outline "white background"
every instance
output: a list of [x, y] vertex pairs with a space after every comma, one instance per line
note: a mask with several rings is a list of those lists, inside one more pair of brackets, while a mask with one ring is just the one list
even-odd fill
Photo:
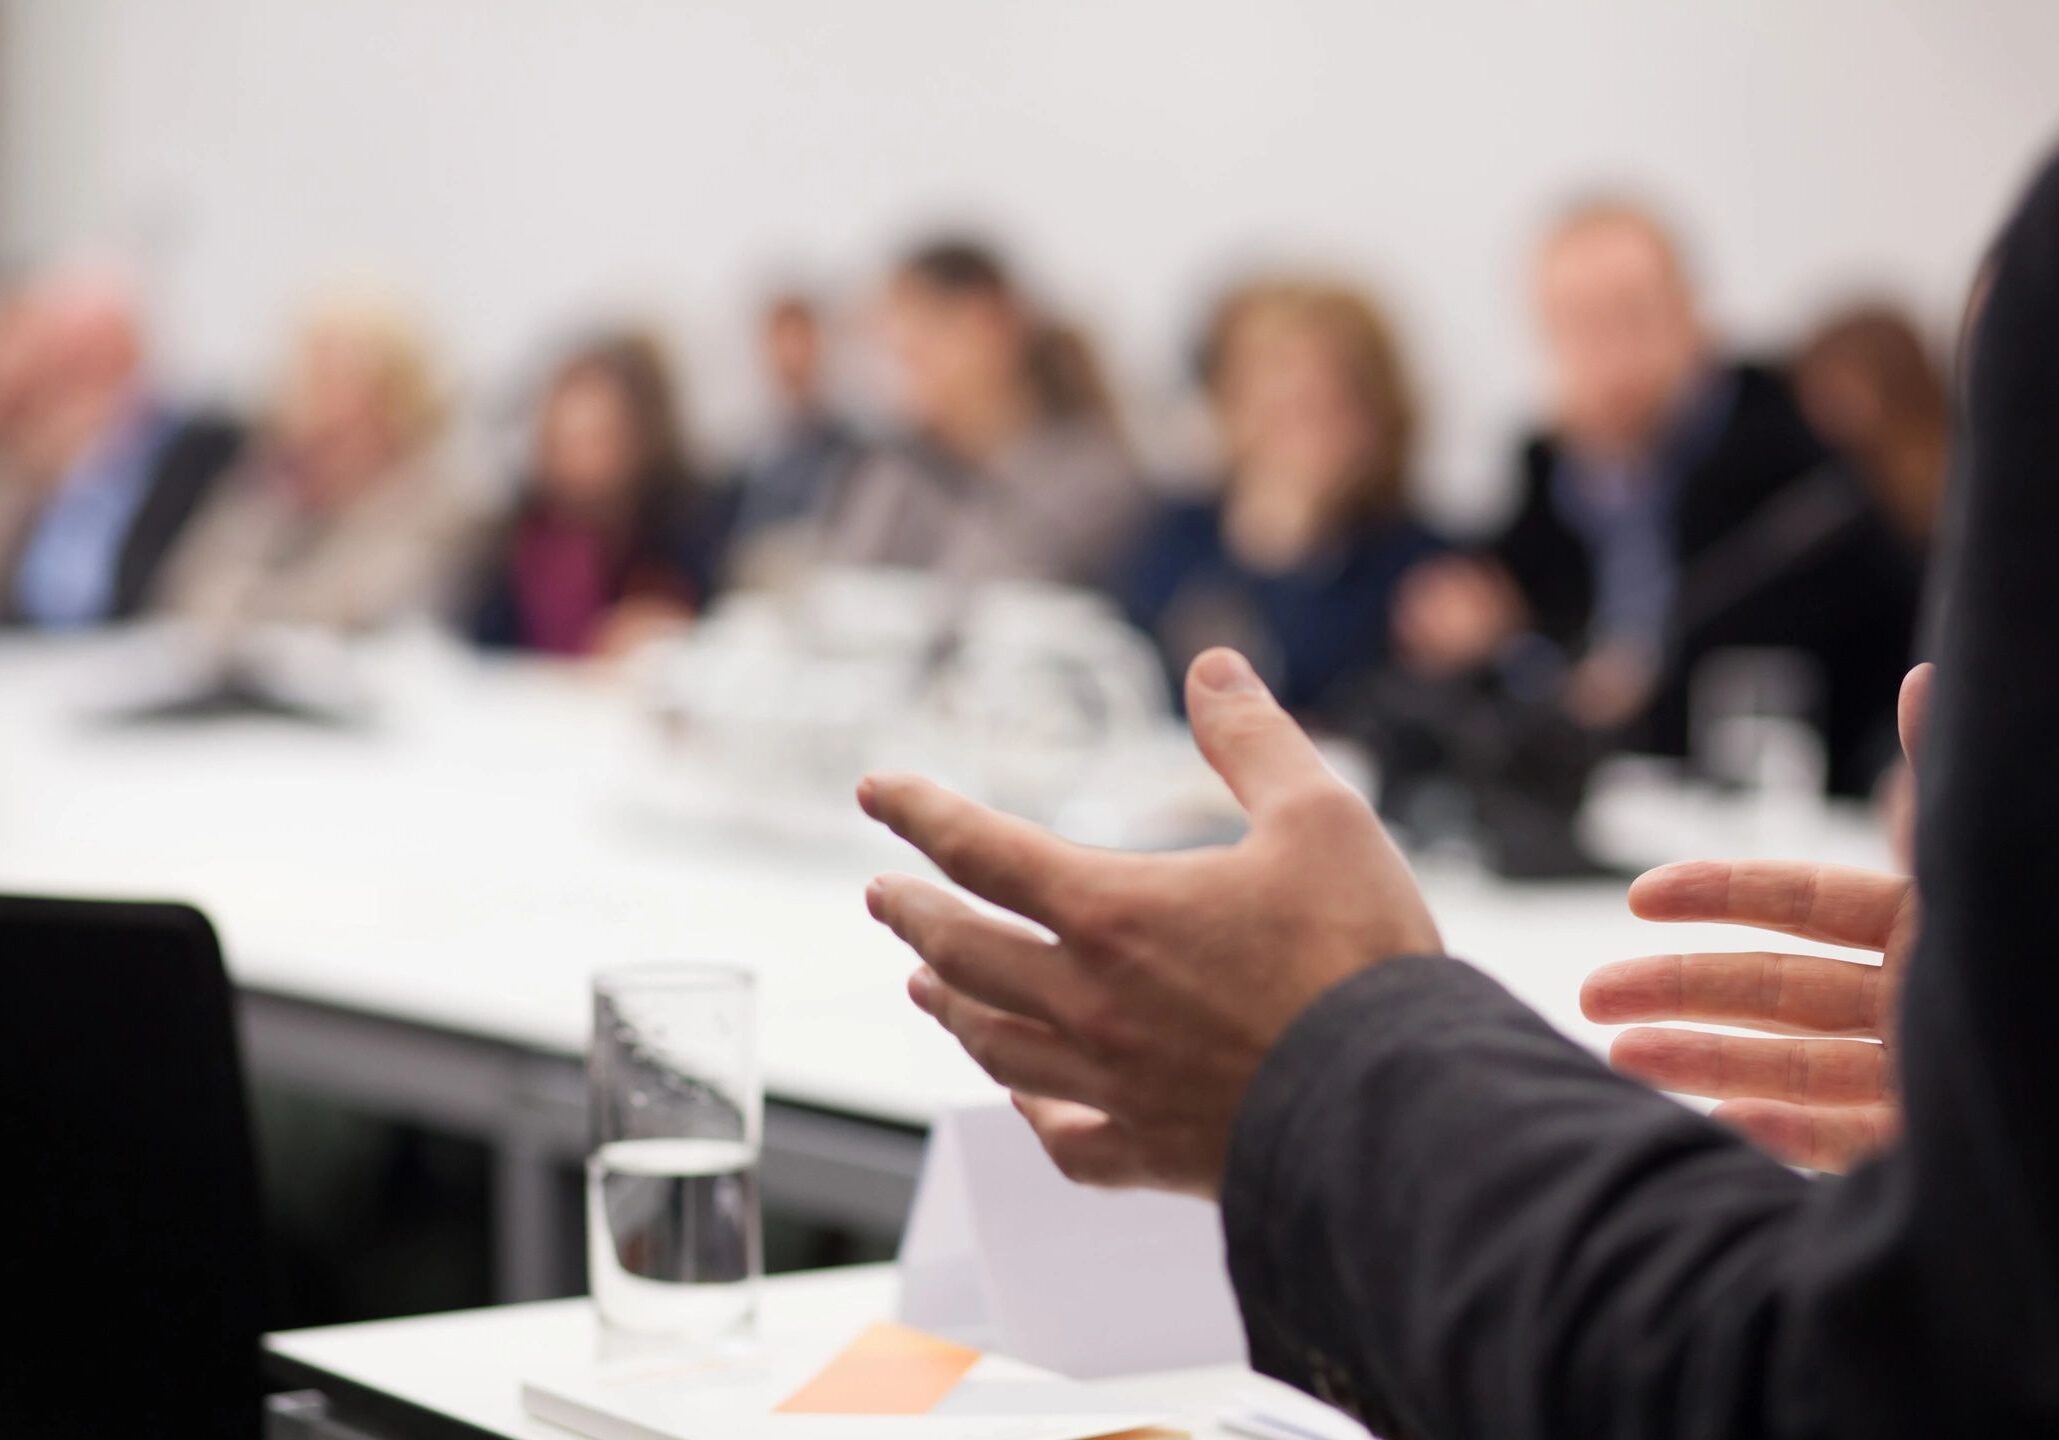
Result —
[[85, 243], [117, 250], [146, 274], [167, 365], [188, 383], [247, 389], [272, 357], [295, 297], [336, 276], [377, 273], [422, 299], [480, 398], [507, 396], [544, 344], [587, 315], [647, 308], [683, 340], [702, 413], [717, 434], [735, 434], [756, 398], [746, 341], [752, 299], [766, 282], [796, 272], [855, 287], [919, 225], [968, 217], [1011, 239], [1046, 293], [1093, 322], [1127, 391], [1147, 399], [1170, 394], [1200, 299], [1247, 258], [1310, 258], [1378, 283], [1401, 310], [1432, 400], [1431, 500], [1447, 515], [1477, 514], [1501, 492], [1502, 455], [1534, 376], [1522, 305], [1522, 252], [1540, 217], [1567, 192], [1606, 182], [1650, 189], [1686, 223], [1721, 319], [1746, 343], [1781, 343], [1821, 304], [1861, 287], [1905, 292], [1942, 333], [1985, 236], [2038, 152], [2059, 138], [2059, 5], [2050, 0], [1280, 0], [1242, 5], [1138, 0], [0, 0], [0, 251], [25, 261]]

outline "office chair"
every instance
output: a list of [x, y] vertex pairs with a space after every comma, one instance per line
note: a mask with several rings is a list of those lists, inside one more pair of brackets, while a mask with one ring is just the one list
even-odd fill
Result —
[[0, 1247], [0, 1282], [11, 1338], [0, 1346], [0, 1434], [30, 1436], [258, 1435], [262, 1273], [258, 1186], [229, 988], [215, 935], [202, 914], [179, 905], [77, 902], [0, 897]]

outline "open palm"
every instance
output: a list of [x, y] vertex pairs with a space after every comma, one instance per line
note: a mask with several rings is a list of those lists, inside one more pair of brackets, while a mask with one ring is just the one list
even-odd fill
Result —
[[1868, 871], [1796, 862], [1685, 862], [1642, 876], [1630, 889], [1631, 909], [1647, 920], [1737, 923], [1881, 954], [1880, 964], [1762, 951], [1653, 956], [1602, 967], [1588, 978], [1581, 999], [1587, 1015], [1603, 1023], [1694, 1021], [1751, 1028], [1784, 1038], [1745, 1037], [1668, 1028], [1636, 1028], [1617, 1037], [1612, 1063], [1666, 1090], [1718, 1099], [1717, 1115], [1787, 1161], [1823, 1169], [1843, 1169], [1892, 1140], [1899, 1127], [1894, 1058], [1895, 1001], [1916, 931], [1915, 891], [1910, 879]]
[[[1628, 899], [1635, 914], [1656, 921], [1734, 923], [1877, 953], [1879, 964], [1759, 950], [1654, 956], [1603, 966], [1589, 977], [1582, 990], [1582, 1009], [1596, 1022], [1646, 1027], [1658, 1022], [1699, 1022], [1739, 1027], [1788, 1038], [1740, 1037], [1669, 1028], [1635, 1028], [1617, 1037], [1611, 1062], [1667, 1090], [1718, 1099], [1716, 1114], [1783, 1158], [1819, 1169], [1841, 1170], [1888, 1143], [1900, 1131], [1894, 1058], [1897, 995], [1917, 931], [1917, 893], [1908, 877], [1804, 862], [1703, 862], [1663, 866], [1634, 882]], [[1933, 667], [1922, 665], [1903, 682], [1899, 717], [1903, 749], [1915, 764]]]

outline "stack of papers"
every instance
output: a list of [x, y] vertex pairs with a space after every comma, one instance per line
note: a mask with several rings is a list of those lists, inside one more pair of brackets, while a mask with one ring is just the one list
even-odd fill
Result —
[[1163, 1415], [1116, 1411], [1086, 1386], [904, 1326], [880, 1323], [846, 1344], [840, 1336], [626, 1362], [601, 1361], [524, 1381], [522, 1402], [528, 1414], [596, 1440], [886, 1440], [890, 1437], [941, 1440], [1137, 1440], [1171, 1434], [1158, 1428]]

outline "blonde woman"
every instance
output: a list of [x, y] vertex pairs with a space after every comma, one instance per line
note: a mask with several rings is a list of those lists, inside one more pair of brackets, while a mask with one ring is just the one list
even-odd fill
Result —
[[442, 396], [422, 334], [405, 311], [378, 297], [338, 294], [311, 306], [297, 329], [282, 382], [253, 451], [177, 552], [158, 597], [161, 610], [224, 631], [265, 622], [360, 632], [437, 609], [445, 601], [468, 534], [468, 516], [436, 460], [445, 415]]
[[1389, 603], [1400, 575], [1439, 546], [1410, 510], [1409, 485], [1416, 420], [1412, 390], [1393, 331], [1375, 302], [1350, 286], [1289, 276], [1256, 280], [1233, 291], [1218, 306], [1205, 338], [1202, 367], [1225, 466], [1211, 499], [1167, 504], [1126, 569], [1119, 588], [1131, 619], [1155, 638], [1175, 685], [1194, 656], [1215, 645], [1233, 645], [1248, 655], [1288, 708], [1321, 718], [1365, 673], [1386, 661]]

